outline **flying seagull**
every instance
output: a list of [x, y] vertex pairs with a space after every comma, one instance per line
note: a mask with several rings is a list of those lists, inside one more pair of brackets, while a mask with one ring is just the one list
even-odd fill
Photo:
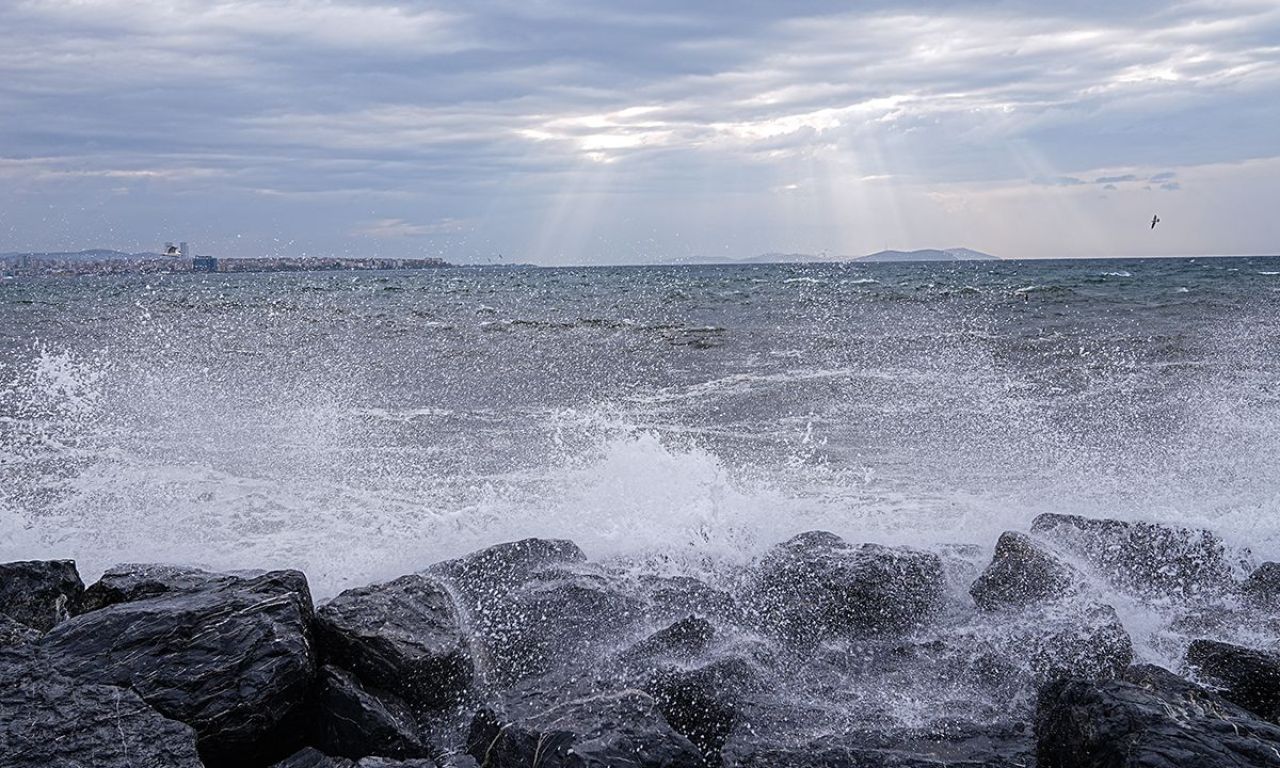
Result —
[[1158, 215], [1154, 215], [1151, 224], [1151, 229], [1154, 229], [1160, 221]]

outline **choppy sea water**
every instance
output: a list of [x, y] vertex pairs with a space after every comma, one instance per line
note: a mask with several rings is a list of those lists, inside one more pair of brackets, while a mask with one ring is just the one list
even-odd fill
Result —
[[[1177, 260], [541, 269], [456, 268], [424, 272], [42, 278], [0, 282], [0, 560], [72, 556], [88, 579], [115, 562], [179, 562], [216, 568], [295, 567], [306, 571], [319, 598], [494, 543], [529, 536], [572, 538], [591, 556], [716, 579], [797, 532], [821, 527], [855, 542], [980, 545], [982, 565], [1001, 530], [1024, 529], [1038, 512], [1063, 512], [1210, 527], [1260, 560], [1280, 556], [1280, 258]], [[1141, 654], [1160, 660], [1159, 618], [1118, 606]]]

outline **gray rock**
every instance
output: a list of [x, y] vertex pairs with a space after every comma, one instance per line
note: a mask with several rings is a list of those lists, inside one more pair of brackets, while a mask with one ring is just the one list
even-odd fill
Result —
[[45, 633], [76, 612], [85, 588], [72, 560], [57, 560], [53, 561], [23, 561], [0, 564], [0, 612], [25, 625]]
[[1201, 639], [1192, 642], [1186, 654], [1186, 661], [1198, 674], [1201, 679], [1217, 687], [1224, 698], [1272, 722], [1280, 721], [1280, 654], [1252, 649], [1230, 644]]
[[456, 559], [435, 564], [428, 569], [429, 573], [444, 578], [464, 596], [469, 608], [482, 605], [502, 597], [540, 571], [555, 566], [585, 562], [586, 557], [573, 541], [530, 538], [496, 545]]
[[356, 768], [356, 761], [347, 758], [330, 756], [312, 747], [305, 747], [287, 758], [273, 765], [272, 768]]
[[1180, 596], [1220, 593], [1234, 588], [1233, 569], [1224, 541], [1207, 530], [1182, 528], [1149, 523], [1087, 518], [1073, 515], [1043, 514], [1033, 520], [1032, 532], [1050, 540], [1088, 562], [1112, 583], [1144, 594]]
[[1037, 765], [1042, 768], [1258, 768], [1280, 766], [1280, 729], [1213, 693], [1157, 667], [1142, 666], [1131, 669], [1122, 680], [1098, 680], [1065, 678], [1048, 685], [1040, 692], [1036, 715]]
[[316, 625], [326, 660], [351, 671], [363, 682], [399, 695], [412, 705], [430, 708], [443, 706], [457, 699], [471, 684], [474, 668], [461, 624], [451, 596], [437, 580], [420, 574], [410, 574], [387, 583], [345, 591], [318, 610]]
[[4, 614], [0, 614], [0, 648], [19, 645], [37, 640], [42, 636], [40, 632], [11, 618]]
[[316, 706], [314, 744], [327, 754], [355, 758], [372, 755], [397, 758], [428, 757], [431, 753], [407, 704], [394, 695], [380, 691], [366, 689], [354, 676], [336, 667], [326, 666], [320, 672]]
[[620, 657], [629, 663], [664, 658], [691, 659], [705, 652], [715, 637], [715, 627], [705, 619], [692, 616], [684, 618], [638, 642], [623, 652]]
[[1272, 562], [1264, 562], [1254, 569], [1242, 586], [1242, 591], [1247, 602], [1252, 606], [1273, 609], [1280, 608], [1280, 563]]
[[286, 750], [301, 737], [288, 718], [308, 696], [316, 670], [310, 631], [313, 610], [305, 577], [297, 571], [278, 571], [192, 593], [168, 595], [114, 605], [63, 622], [38, 643], [67, 675], [87, 682], [131, 687], [162, 714], [196, 728], [202, 757], [210, 764], [235, 764]]
[[1028, 660], [1037, 681], [1042, 682], [1065, 676], [1100, 678], [1112, 678], [1123, 674], [1133, 661], [1132, 640], [1112, 606], [1088, 603], [1065, 610], [1030, 611], [1019, 617], [1024, 626], [1018, 633], [1019, 642], [1018, 655]]
[[201, 768], [194, 730], [185, 724], [163, 717], [128, 688], [87, 683], [64, 676], [31, 653], [0, 649], [0, 765], [11, 768]]
[[1002, 534], [996, 545], [992, 561], [970, 588], [970, 593], [978, 607], [987, 610], [1022, 608], [1033, 604], [1069, 596], [1075, 592], [1078, 578], [1073, 569], [1036, 545], [1029, 535], [1010, 531]]
[[934, 554], [904, 547], [888, 547], [872, 544], [853, 546], [833, 534], [817, 531], [800, 534], [770, 551], [760, 566], [750, 603], [764, 629], [795, 645], [807, 645], [831, 637], [852, 637], [906, 631], [925, 621], [942, 606], [943, 578], [940, 558]]
[[690, 740], [699, 750], [708, 766], [720, 766], [721, 751], [737, 719], [737, 709], [746, 696], [761, 691], [761, 678], [755, 666], [743, 658], [727, 657], [698, 668], [664, 667], [652, 673], [641, 687], [652, 696], [660, 711], [673, 729]]
[[247, 577], [228, 574], [212, 573], [194, 568], [160, 564], [123, 564], [115, 566], [104, 573], [100, 579], [85, 590], [80, 612], [97, 610], [111, 605], [170, 594], [185, 594], [234, 583]]
[[539, 710], [500, 713], [486, 708], [477, 713], [468, 738], [468, 751], [480, 763], [488, 768], [606, 768], [610, 766], [626, 766], [630, 768], [701, 768], [704, 759], [692, 743], [671, 728], [650, 696], [634, 690], [582, 699]]

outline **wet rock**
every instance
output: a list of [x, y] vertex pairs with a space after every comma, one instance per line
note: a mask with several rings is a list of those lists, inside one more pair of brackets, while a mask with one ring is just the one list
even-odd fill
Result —
[[1087, 518], [1073, 515], [1043, 514], [1033, 520], [1032, 531], [1084, 559], [1117, 585], [1148, 594], [1183, 596], [1223, 592], [1234, 587], [1232, 565], [1223, 540], [1207, 530], [1176, 527], [1149, 523]]
[[692, 670], [670, 666], [653, 672], [642, 688], [652, 696], [661, 713], [674, 730], [689, 739], [698, 748], [707, 766], [719, 766], [722, 749], [736, 720], [738, 706], [745, 696], [760, 690], [760, 677], [754, 666], [743, 658], [729, 657]]
[[189, 726], [162, 716], [128, 688], [86, 683], [65, 676], [30, 653], [0, 649], [0, 763], [7, 768], [79, 768], [201, 768], [196, 746], [196, 733]]
[[45, 633], [75, 613], [84, 592], [84, 587], [73, 560], [56, 560], [52, 561], [23, 561], [0, 564], [0, 612], [20, 623]]
[[1071, 595], [1078, 580], [1073, 569], [1036, 545], [1029, 535], [1010, 531], [1002, 534], [996, 545], [992, 561], [970, 588], [970, 593], [978, 607], [987, 610], [1018, 608]]
[[344, 591], [318, 611], [316, 625], [326, 660], [351, 671], [364, 682], [400, 696], [412, 705], [429, 708], [443, 706], [456, 699], [471, 684], [473, 664], [453, 599], [437, 580], [414, 573], [386, 583]]
[[649, 598], [652, 603], [656, 617], [663, 619], [674, 619], [690, 615], [709, 616], [724, 619], [737, 619], [739, 615], [737, 604], [729, 593], [712, 587], [695, 578], [686, 576], [662, 577], [649, 575], [640, 577], [641, 584], [649, 591]]
[[692, 659], [706, 651], [715, 636], [715, 627], [705, 619], [689, 616], [653, 634], [624, 651], [621, 655], [624, 660], [632, 662], [664, 658]]
[[638, 691], [631, 690], [572, 701], [547, 708], [525, 708], [501, 713], [487, 707], [476, 714], [468, 738], [468, 751], [479, 763], [490, 768], [525, 768], [534, 765], [544, 768], [585, 768], [589, 766], [628, 766], [634, 768], [700, 768], [704, 758], [689, 740], [675, 732], [663, 717], [652, 697]]
[[757, 619], [765, 629], [794, 644], [807, 645], [831, 637], [845, 637], [901, 631], [917, 626], [938, 610], [942, 602], [943, 578], [940, 558], [934, 554], [903, 547], [889, 547], [873, 544], [852, 546], [834, 534], [818, 531], [801, 534], [771, 550], [761, 563], [752, 600]]
[[167, 717], [187, 723], [196, 729], [202, 756], [209, 765], [238, 764], [288, 750], [302, 734], [289, 719], [312, 688], [315, 669], [310, 630], [313, 611], [305, 577], [296, 571], [277, 571], [188, 594], [177, 594], [117, 604], [69, 620], [56, 627], [38, 643], [62, 671], [82, 681], [132, 687], [145, 701]]
[[1197, 640], [1192, 642], [1186, 654], [1186, 662], [1196, 670], [1201, 679], [1215, 686], [1224, 698], [1272, 722], [1280, 721], [1280, 654], [1272, 653], [1209, 640]]
[[247, 574], [243, 576], [207, 572], [196, 568], [159, 564], [121, 564], [113, 567], [104, 573], [100, 579], [85, 590], [80, 612], [97, 610], [111, 605], [170, 594], [186, 594], [219, 586], [225, 586], [259, 574]]
[[456, 559], [435, 564], [428, 569], [429, 573], [444, 578], [465, 597], [470, 607], [501, 598], [516, 587], [532, 578], [535, 573], [553, 566], [586, 562], [586, 557], [573, 541], [530, 538], [496, 545]]
[[401, 760], [376, 756], [363, 758], [358, 761], [346, 758], [330, 756], [312, 747], [307, 747], [275, 765], [271, 768], [473, 768], [474, 762], [459, 763], [455, 762], [447, 762], [439, 763], [433, 760], [424, 758]]
[[1157, 667], [1143, 666], [1130, 669], [1122, 680], [1061, 679], [1041, 690], [1036, 713], [1037, 765], [1041, 768], [1095, 768], [1100, 765], [1130, 768], [1169, 768], [1173, 766], [1256, 767], [1280, 765], [1280, 729], [1219, 696]]
[[42, 636], [40, 632], [11, 618], [4, 614], [0, 614], [0, 648], [19, 645], [37, 640]]
[[316, 705], [314, 744], [328, 754], [356, 758], [373, 755], [398, 758], [430, 756], [431, 750], [423, 738], [408, 704], [393, 695], [380, 691], [366, 689], [354, 676], [339, 668], [327, 666], [321, 670]]
[[1280, 608], [1280, 563], [1272, 562], [1264, 562], [1257, 567], [1246, 580], [1242, 586], [1242, 592], [1247, 603], [1253, 606], [1273, 609]]
[[1028, 659], [1035, 678], [1042, 682], [1061, 677], [1113, 678], [1123, 674], [1134, 658], [1131, 639], [1112, 606], [1093, 604], [1073, 606], [1068, 610], [1052, 610], [1027, 613], [1022, 618], [1024, 628], [1019, 632], [1020, 655]]

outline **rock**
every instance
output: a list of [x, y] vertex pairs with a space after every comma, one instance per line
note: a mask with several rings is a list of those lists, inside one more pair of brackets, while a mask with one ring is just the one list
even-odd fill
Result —
[[1022, 616], [1024, 630], [1020, 634], [1022, 646], [1020, 656], [1028, 659], [1033, 673], [1038, 681], [1043, 682], [1062, 677], [1114, 678], [1124, 673], [1134, 659], [1131, 639], [1113, 608], [1107, 605], [1087, 604], [1066, 612], [1054, 611], [1031, 612]]
[[170, 594], [186, 594], [218, 586], [224, 586], [258, 574], [243, 576], [213, 573], [194, 568], [159, 564], [123, 564], [115, 566], [104, 573], [100, 579], [85, 590], [80, 612], [87, 612], [100, 609], [111, 605]]
[[1208, 530], [1182, 528], [1142, 522], [1127, 522], [1045, 513], [1033, 520], [1032, 532], [1045, 537], [1088, 562], [1116, 585], [1147, 594], [1181, 596], [1223, 592], [1234, 587], [1233, 570], [1224, 542]]
[[1273, 609], [1280, 608], [1280, 563], [1272, 562], [1264, 562], [1253, 571], [1241, 587], [1247, 603], [1253, 606]]
[[652, 634], [624, 651], [620, 656], [626, 661], [635, 661], [668, 658], [692, 659], [707, 650], [715, 636], [715, 627], [706, 620], [694, 616], [690, 616]]
[[640, 582], [648, 591], [655, 615], [659, 620], [672, 620], [691, 615], [708, 616], [724, 619], [739, 619], [738, 607], [733, 597], [725, 591], [711, 587], [698, 579], [686, 576], [665, 577], [646, 575], [640, 577]]
[[968, 590], [978, 607], [987, 610], [1018, 608], [1071, 595], [1075, 590], [1077, 578], [1073, 569], [1036, 545], [1029, 535], [1009, 531], [1002, 534], [997, 543], [991, 563]]
[[1197, 640], [1192, 642], [1186, 654], [1186, 662], [1196, 670], [1200, 678], [1217, 687], [1224, 698], [1272, 722], [1280, 721], [1280, 655], [1210, 640]]
[[313, 610], [305, 577], [297, 571], [277, 571], [186, 594], [175, 594], [117, 604], [69, 620], [56, 627], [38, 643], [64, 672], [83, 681], [132, 687], [145, 701], [166, 716], [195, 727], [203, 760], [212, 765], [237, 764], [285, 753], [302, 734], [289, 719], [310, 691], [316, 670], [310, 631]]
[[1037, 765], [1041, 768], [1095, 768], [1100, 765], [1121, 768], [1170, 768], [1176, 767], [1248, 768], [1280, 765], [1280, 727], [1265, 722], [1219, 696], [1157, 667], [1142, 666], [1130, 669], [1124, 679], [1108, 680], [1065, 678], [1048, 685], [1040, 693], [1036, 713]]
[[630, 690], [577, 700], [540, 710], [500, 713], [486, 707], [476, 714], [468, 738], [468, 752], [486, 768], [579, 768], [617, 766], [632, 768], [697, 768], [702, 766], [703, 757], [689, 740], [675, 732], [661, 714], [653, 698], [638, 691]]
[[854, 547], [833, 534], [816, 531], [801, 534], [771, 550], [761, 564], [752, 598], [757, 618], [767, 630], [794, 644], [807, 645], [831, 637], [846, 637], [902, 631], [912, 628], [930, 617], [942, 604], [943, 578], [940, 558], [934, 554], [908, 548], [866, 544]]
[[18, 645], [38, 640], [41, 636], [40, 632], [11, 618], [4, 614], [0, 614], [0, 648]]
[[689, 739], [698, 749], [708, 766], [719, 766], [721, 751], [736, 719], [737, 707], [744, 696], [759, 689], [759, 676], [753, 665], [741, 658], [729, 657], [693, 670], [670, 667], [655, 671], [644, 685], [644, 690], [652, 696], [661, 713], [674, 730]]
[[327, 666], [320, 671], [315, 714], [313, 743], [327, 754], [355, 758], [373, 755], [398, 758], [430, 756], [431, 750], [425, 741], [407, 704], [394, 695], [375, 690], [368, 690], [351, 674], [337, 667]]
[[429, 573], [444, 578], [466, 597], [468, 604], [482, 604], [504, 596], [517, 586], [529, 580], [537, 572], [554, 566], [584, 562], [586, 557], [573, 541], [530, 538], [496, 545], [456, 559], [435, 564], [428, 569]]
[[45, 633], [75, 612], [84, 592], [84, 587], [73, 560], [57, 560], [53, 561], [23, 561], [0, 564], [0, 612], [25, 625]]
[[330, 756], [310, 746], [297, 752], [288, 758], [275, 764], [272, 768], [473, 768], [474, 762], [450, 762], [438, 763], [433, 760], [424, 758], [401, 760], [375, 756], [363, 758], [358, 761], [342, 757]]
[[160, 715], [129, 688], [85, 683], [65, 676], [31, 653], [0, 649], [0, 765], [11, 768], [201, 768], [194, 729]]
[[316, 626], [326, 660], [351, 671], [363, 682], [398, 695], [414, 706], [437, 708], [455, 700], [470, 686], [474, 667], [452, 598], [439, 581], [420, 574], [412, 574], [378, 585], [347, 590], [318, 610]]

